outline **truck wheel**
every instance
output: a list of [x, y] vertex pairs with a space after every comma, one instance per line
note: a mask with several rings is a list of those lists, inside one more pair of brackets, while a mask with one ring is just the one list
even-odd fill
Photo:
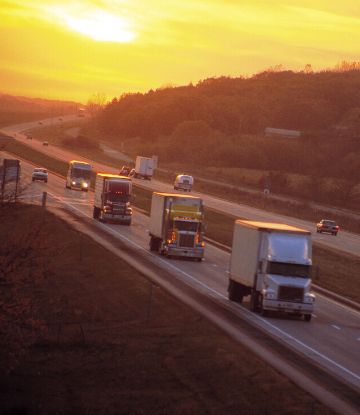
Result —
[[259, 301], [258, 294], [256, 292], [252, 291], [251, 293], [250, 304], [250, 311], [254, 312], [258, 312], [259, 310]]
[[306, 322], [310, 322], [312, 315], [310, 314], [304, 314], [304, 319]]
[[261, 316], [266, 317], [269, 315], [269, 311], [264, 309], [261, 301]]
[[198, 263], [199, 262], [202, 262], [202, 258], [197, 258]]

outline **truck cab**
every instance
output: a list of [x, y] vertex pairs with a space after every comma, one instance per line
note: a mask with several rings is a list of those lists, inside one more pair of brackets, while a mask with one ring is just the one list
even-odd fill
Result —
[[121, 223], [127, 225], [131, 225], [132, 216], [133, 212], [131, 206], [131, 201], [135, 198], [132, 194], [132, 182], [129, 177], [116, 175], [98, 173], [96, 177], [94, 201], [94, 206], [93, 217], [103, 222], [112, 222]]

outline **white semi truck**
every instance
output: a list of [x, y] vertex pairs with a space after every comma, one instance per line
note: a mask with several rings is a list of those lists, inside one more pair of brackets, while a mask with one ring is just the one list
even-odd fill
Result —
[[132, 194], [132, 183], [131, 178], [125, 176], [97, 173], [96, 178], [94, 199], [93, 218], [98, 219], [103, 222], [115, 222], [130, 225], [131, 223], [133, 211], [130, 205], [134, 197]]
[[174, 256], [180, 257], [193, 258], [201, 263], [204, 253], [204, 248], [205, 244], [203, 238], [204, 231], [203, 221], [204, 203], [200, 197], [190, 196], [182, 196], [178, 194], [164, 193], [154, 192], [152, 196], [149, 231], [150, 239], [150, 251], [157, 251], [162, 255], [166, 255], [168, 259]]
[[135, 163], [135, 170], [134, 177], [137, 178], [142, 178], [146, 180], [151, 180], [154, 172], [155, 161], [151, 158], [142, 157], [137, 155]]
[[244, 296], [250, 295], [250, 311], [260, 311], [263, 316], [267, 316], [270, 311], [282, 312], [299, 315], [303, 315], [306, 321], [310, 321], [315, 306], [315, 297], [311, 292], [312, 241], [310, 232], [298, 228], [283, 224], [236, 220], [234, 227], [233, 240], [230, 267], [228, 292], [230, 301], [242, 302]]

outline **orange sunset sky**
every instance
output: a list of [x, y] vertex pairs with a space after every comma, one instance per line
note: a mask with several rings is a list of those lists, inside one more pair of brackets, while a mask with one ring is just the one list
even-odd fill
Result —
[[0, 33], [1, 39], [0, 67], [1, 93], [11, 95], [86, 102], [92, 94], [104, 94], [108, 100], [129, 92], [143, 92], [167, 86], [181, 86], [211, 77], [228, 76], [233, 77], [250, 76], [281, 64], [285, 70], [302, 71], [308, 63], [316, 71], [331, 69], [344, 60], [349, 62], [360, 61], [360, 4], [358, 0], [179, 0], [100, 0], [88, 1], [66, 0], [0, 0]]

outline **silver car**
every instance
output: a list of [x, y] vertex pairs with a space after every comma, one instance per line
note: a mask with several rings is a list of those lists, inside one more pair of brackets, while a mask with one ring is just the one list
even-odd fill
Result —
[[33, 182], [37, 180], [40, 181], [44, 181], [46, 184], [48, 180], [48, 173], [46, 169], [42, 168], [35, 168], [32, 174], [32, 180]]

